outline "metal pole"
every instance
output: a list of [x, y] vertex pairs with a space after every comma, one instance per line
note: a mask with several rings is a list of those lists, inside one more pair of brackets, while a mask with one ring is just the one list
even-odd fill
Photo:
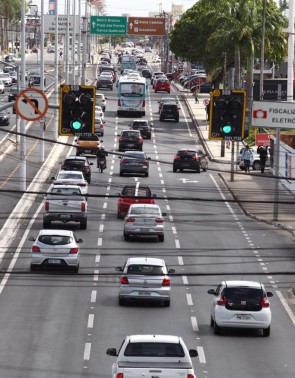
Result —
[[[25, 120], [21, 119], [20, 126], [20, 131], [23, 135], [20, 135], [20, 190], [25, 192], [26, 188], [26, 139], [24, 135], [26, 131], [25, 128], [26, 124]], [[24, 90], [25, 88], [25, 31], [25, 12], [26, 0], [22, 0], [21, 13], [22, 32], [21, 39], [21, 89]]]
[[[41, 43], [40, 50], [40, 66], [41, 70], [40, 81], [41, 79], [40, 86], [40, 90], [44, 92], [44, 3], [45, 2], [41, 1], [41, 15], [40, 36], [40, 45]], [[45, 143], [43, 139], [44, 139], [44, 130], [45, 132], [43, 125], [42, 126], [40, 122], [40, 134], [41, 140], [39, 141], [40, 151], [40, 162], [44, 162], [45, 158]]]
[[235, 147], [234, 149], [235, 145], [235, 143], [233, 139], [231, 142], [231, 172], [230, 181], [233, 182], [234, 180], [234, 169], [235, 153], [234, 155]]
[[78, 50], [78, 84], [82, 83], [81, 82], [81, 0], [77, 0], [79, 1], [78, 5], [79, 4], [78, 12], [79, 18], [79, 25], [78, 42], [79, 45]]
[[263, 0], [263, 5], [262, 24], [262, 30], [261, 45], [261, 49], [260, 68], [260, 99], [262, 102], [263, 98], [263, 90], [264, 70], [264, 57], [265, 41], [264, 43], [265, 35], [265, 31], [266, 5], [266, 0]]
[[[18, 148], [18, 142], [19, 144], [18, 138], [18, 134], [20, 131], [20, 118], [18, 114], [16, 112], [16, 133], [17, 131], [16, 138], [16, 152]], [[17, 78], [17, 94], [19, 93], [20, 89], [20, 69], [19, 65], [16, 66]]]
[[288, 33], [289, 31], [288, 40], [288, 64], [287, 85], [287, 101], [292, 102], [293, 102], [293, 89], [294, 69], [293, 65], [294, 57], [294, 0], [289, 0], [289, 20]]
[[279, 204], [278, 206], [279, 196], [279, 164], [280, 160], [279, 156], [280, 150], [280, 128], [276, 128], [276, 139], [275, 158], [275, 172], [274, 199], [273, 216], [273, 220], [276, 221], [278, 220], [278, 210]]
[[82, 65], [82, 82], [81, 84], [85, 85], [86, 83], [86, 79], [85, 75], [86, 71], [86, 63], [87, 45], [87, 17], [83, 17], [83, 46]]
[[[73, 25], [72, 42], [72, 84], [75, 85], [75, 55], [76, 37], [76, 0], [73, 0], [73, 7], [72, 11], [73, 15]], [[78, 54], [78, 50], [77, 48], [77, 52]]]
[[66, 62], [65, 60], [66, 68], [66, 76], [65, 74], [66, 80], [66, 84], [69, 84], [69, 59], [70, 61], [69, 52], [69, 31], [69, 26], [70, 8], [70, 0], [67, 0], [67, 20], [66, 37]]
[[[58, 106], [59, 101], [58, 90], [58, 83], [59, 67], [59, 63], [58, 58], [59, 60], [58, 41], [59, 37], [58, 36], [58, 18], [59, 14], [58, 9], [58, 0], [56, 0], [55, 15], [55, 59], [54, 57], [55, 63], [55, 73], [54, 90], [54, 94], [55, 102]], [[57, 109], [54, 112], [55, 119], [54, 136], [54, 140], [57, 141], [58, 139], [58, 117], [59, 113]], [[64, 55], [65, 53], [65, 45], [64, 47]]]

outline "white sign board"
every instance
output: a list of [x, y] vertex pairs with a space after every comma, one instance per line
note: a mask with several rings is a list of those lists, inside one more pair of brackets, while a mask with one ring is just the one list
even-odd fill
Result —
[[252, 121], [251, 123], [252, 127], [278, 128], [285, 129], [295, 129], [295, 103], [287, 102], [280, 102], [258, 101], [253, 101], [252, 108]]
[[[54, 15], [44, 15], [44, 33], [49, 33], [54, 34], [55, 32], [56, 20], [56, 16]], [[61, 34], [66, 34], [67, 26], [67, 20], [68, 16], [66, 15], [59, 15], [58, 18], [58, 33]], [[73, 35], [73, 30], [74, 16], [70, 14], [69, 19], [69, 33]], [[75, 27], [77, 35], [79, 32], [80, 23], [79, 16], [76, 16], [76, 23]]]

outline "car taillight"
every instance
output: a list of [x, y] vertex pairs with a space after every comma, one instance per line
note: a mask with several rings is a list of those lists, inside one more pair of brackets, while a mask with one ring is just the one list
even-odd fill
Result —
[[107, 101], [104, 99], [103, 98], [102, 103], [105, 103]]
[[196, 377], [192, 374], [188, 374], [187, 377], [188, 378], [194, 378]]
[[180, 156], [176, 156], [175, 155], [174, 160], [180, 160]]
[[142, 105], [142, 107], [145, 107], [145, 100], [143, 100]]
[[122, 277], [121, 278], [121, 282], [120, 280], [121, 284], [129, 284], [128, 279], [128, 278], [124, 276]]
[[165, 221], [161, 218], [158, 218], [154, 221], [158, 224], [163, 224], [164, 222]]
[[140, 143], [144, 140], [143, 139], [142, 137], [139, 137], [139, 141]]
[[163, 279], [162, 286], [170, 286], [170, 282], [171, 284], [169, 277], [168, 279], [167, 277]]
[[86, 206], [84, 202], [82, 202], [81, 205], [81, 212], [85, 212], [86, 210]]
[[82, 183], [78, 185], [81, 187], [85, 187], [86, 185], [87, 184], [82, 184]]
[[37, 246], [33, 246], [32, 248], [32, 252], [35, 252], [40, 253], [40, 248]]
[[227, 301], [225, 296], [222, 294], [220, 297], [220, 298], [217, 302], [218, 305], [222, 305], [222, 306], [226, 305]]
[[77, 141], [76, 144], [79, 145], [79, 141]]
[[45, 211], [49, 211], [49, 203], [47, 200], [45, 203]]
[[121, 101], [122, 100], [118, 99], [118, 106], [121, 106]]
[[100, 127], [101, 128], [105, 127], [104, 126], [101, 122]]
[[126, 164], [127, 162], [127, 160], [124, 160], [124, 159], [119, 162], [122, 164]]
[[79, 251], [79, 249], [77, 248], [71, 248], [70, 253], [71, 254], [77, 254]]
[[127, 223], [131, 223], [135, 222], [135, 218], [130, 217], [129, 216], [126, 220]]
[[265, 308], [270, 306], [269, 300], [268, 300], [267, 296], [264, 296], [261, 300], [260, 302], [261, 306], [262, 307], [264, 307]]
[[120, 136], [119, 139], [119, 141], [123, 141], [124, 140], [123, 136]]
[[198, 156], [194, 156], [193, 159], [194, 160], [199, 160], [199, 157]]
[[149, 163], [149, 161], [145, 161], [147, 160], [143, 161], [143, 164], [148, 165]]

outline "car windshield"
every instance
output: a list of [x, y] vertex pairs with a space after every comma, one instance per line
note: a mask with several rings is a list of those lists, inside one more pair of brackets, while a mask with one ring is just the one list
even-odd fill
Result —
[[134, 153], [130, 151], [128, 152], [126, 152], [124, 156], [124, 160], [125, 158], [130, 159], [145, 159], [145, 154], [142, 152], [136, 152]]
[[256, 300], [260, 301], [260, 300], [263, 296], [263, 289], [244, 287], [234, 287], [232, 288], [225, 288], [224, 290], [224, 294], [228, 301], [229, 300], [237, 300], [241, 301], [242, 300], [247, 301], [252, 300]]
[[82, 178], [82, 176], [78, 174], [64, 173], [60, 173], [58, 176], [58, 180], [70, 179], [75, 180], [81, 180]]
[[129, 214], [132, 215], [154, 215], [161, 216], [159, 209], [156, 207], [132, 207]]
[[66, 160], [64, 164], [67, 165], [69, 165], [75, 167], [82, 167], [86, 164], [85, 163], [84, 161], [76, 160]]
[[163, 266], [147, 265], [136, 264], [132, 265], [129, 265], [127, 269], [127, 274], [134, 274], [147, 275], [165, 275], [164, 269]]
[[184, 150], [186, 151], [178, 151], [177, 155], [181, 157], [191, 157], [195, 156], [196, 152], [194, 151]]
[[50, 192], [49, 194], [66, 195], [80, 195], [81, 193], [81, 192], [80, 188], [53, 188]]
[[144, 126], [148, 126], [148, 123], [145, 121], [137, 121], [133, 123], [133, 127]]
[[137, 343], [129, 343], [126, 347], [124, 354], [126, 356], [131, 356], [154, 357], [160, 357], [158, 358], [167, 357], [184, 357], [184, 351], [182, 347], [178, 342], [178, 344], [170, 343], [154, 343], [156, 342], [150, 343], [139, 342]]
[[40, 242], [47, 245], [66, 245], [71, 243], [73, 239], [71, 236], [50, 235], [49, 235], [41, 235], [38, 240]]
[[[138, 188], [137, 192], [137, 196], [144, 197], [150, 197], [151, 195], [150, 189], [148, 188]], [[128, 188], [124, 188], [122, 195], [127, 196], [135, 196], [136, 192], [136, 188], [134, 187], [126, 187]]]
[[139, 133], [138, 132], [134, 132], [130, 131], [131, 132], [127, 131], [129, 132], [124, 132], [121, 134], [125, 137], [139, 137]]

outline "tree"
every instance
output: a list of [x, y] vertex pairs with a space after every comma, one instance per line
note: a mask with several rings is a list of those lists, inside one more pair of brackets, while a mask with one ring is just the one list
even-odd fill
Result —
[[2, 45], [3, 49], [7, 49], [8, 47], [8, 26], [10, 22], [16, 21], [20, 21], [21, 17], [21, 8], [22, 0], [0, 0], [0, 14], [2, 34]]

